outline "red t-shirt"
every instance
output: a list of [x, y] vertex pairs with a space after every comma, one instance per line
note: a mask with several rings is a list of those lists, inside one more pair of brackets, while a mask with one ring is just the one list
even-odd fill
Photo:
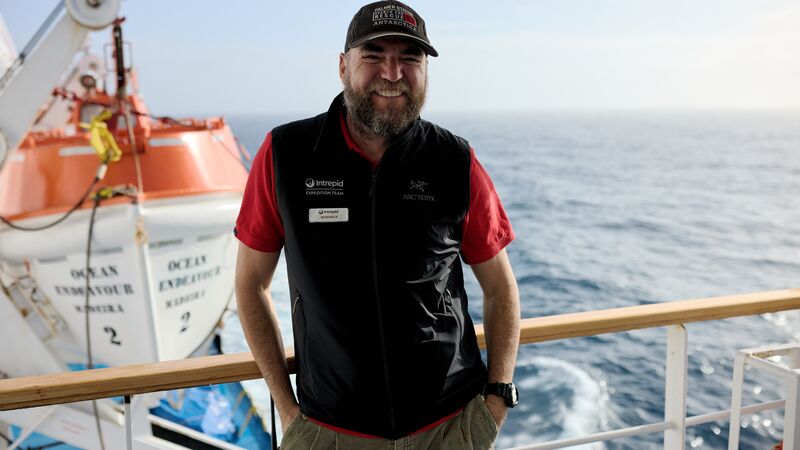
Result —
[[[282, 248], [284, 241], [284, 229], [278, 208], [274, 179], [274, 173], [272, 153], [272, 137], [270, 132], [266, 137], [253, 161], [236, 224], [236, 236], [242, 243], [255, 250], [263, 252], [277, 252]], [[491, 259], [513, 240], [515, 236], [505, 211], [489, 176], [474, 154], [474, 150], [470, 148], [471, 154], [470, 179], [470, 202], [468, 211], [462, 223], [463, 236], [461, 254], [464, 261], [468, 264], [478, 264]], [[350, 136], [343, 119], [341, 121], [342, 131], [348, 145], [351, 149], [364, 156]]]

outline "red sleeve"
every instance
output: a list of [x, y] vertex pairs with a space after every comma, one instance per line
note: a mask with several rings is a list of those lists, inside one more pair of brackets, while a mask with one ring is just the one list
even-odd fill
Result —
[[495, 256], [513, 240], [515, 236], [503, 206], [495, 190], [489, 175], [477, 159], [473, 149], [470, 149], [471, 153], [470, 172], [470, 202], [468, 211], [462, 224], [463, 238], [461, 254], [466, 263], [472, 265], [484, 262]]
[[237, 238], [245, 245], [255, 250], [263, 252], [277, 252], [282, 248], [284, 241], [284, 227], [278, 210], [277, 199], [274, 183], [274, 173], [272, 153], [272, 138], [270, 132], [267, 136], [253, 160], [251, 169], [247, 182], [234, 232]]

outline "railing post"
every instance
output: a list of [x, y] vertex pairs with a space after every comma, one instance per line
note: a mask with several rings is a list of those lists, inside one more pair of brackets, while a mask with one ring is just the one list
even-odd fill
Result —
[[687, 333], [683, 324], [670, 326], [667, 332], [667, 344], [665, 394], [665, 421], [673, 425], [668, 429], [664, 431], [664, 450], [685, 450], [685, 444], [687, 379], [688, 357]]
[[797, 409], [798, 396], [800, 396], [800, 363], [800, 346], [794, 346], [790, 352], [789, 363], [794, 375], [788, 378], [786, 383], [786, 400], [784, 412], [784, 450], [792, 450], [800, 448], [800, 413]]
[[126, 446], [126, 450], [133, 450], [132, 441], [132, 424], [131, 401], [131, 395], [125, 395], [123, 399], [124, 408], [125, 424]]
[[786, 379], [786, 399], [784, 411], [784, 435], [783, 450], [797, 450], [800, 446], [800, 415], [797, 410], [798, 395], [800, 394], [800, 377], [796, 374]]
[[733, 373], [733, 377], [731, 389], [731, 408], [729, 428], [728, 450], [737, 450], [739, 445], [742, 400], [745, 364], [747, 356], [745, 352], [740, 351], [734, 356]]

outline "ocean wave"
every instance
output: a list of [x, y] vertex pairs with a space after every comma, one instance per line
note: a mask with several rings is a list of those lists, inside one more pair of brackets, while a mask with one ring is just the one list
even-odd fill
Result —
[[539, 275], [535, 274], [531, 274], [518, 277], [517, 280], [518, 285], [534, 285], [543, 289], [565, 293], [574, 293], [575, 289], [581, 290], [598, 291], [603, 290], [603, 286], [597, 282], [587, 279], [579, 279], [563, 277]]
[[[538, 441], [576, 437], [599, 431], [606, 423], [607, 411], [602, 381], [594, 378], [584, 369], [570, 362], [551, 357], [541, 356], [526, 356], [522, 354], [516, 369], [525, 376], [519, 377], [520, 401], [519, 409], [522, 414], [515, 415], [525, 417], [522, 423], [516, 422], [507, 423], [508, 433], [504, 433], [498, 441], [497, 448], [527, 445]], [[580, 446], [572, 448], [587, 450], [597, 450], [605, 448], [601, 443]]]

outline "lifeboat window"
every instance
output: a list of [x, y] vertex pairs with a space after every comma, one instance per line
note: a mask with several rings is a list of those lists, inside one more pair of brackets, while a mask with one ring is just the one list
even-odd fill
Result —
[[[88, 123], [95, 117], [108, 107], [101, 105], [85, 104], [81, 106], [80, 115], [80, 121], [83, 123]], [[124, 115], [120, 114], [114, 114], [108, 124], [109, 129], [113, 131], [118, 130], [126, 130], [126, 123]], [[130, 114], [131, 126], [135, 128], [138, 121], [136, 115]]]
[[103, 111], [105, 107], [101, 105], [87, 104], [81, 105], [80, 116], [80, 122], [85, 123], [89, 123], [92, 119], [98, 115]]

